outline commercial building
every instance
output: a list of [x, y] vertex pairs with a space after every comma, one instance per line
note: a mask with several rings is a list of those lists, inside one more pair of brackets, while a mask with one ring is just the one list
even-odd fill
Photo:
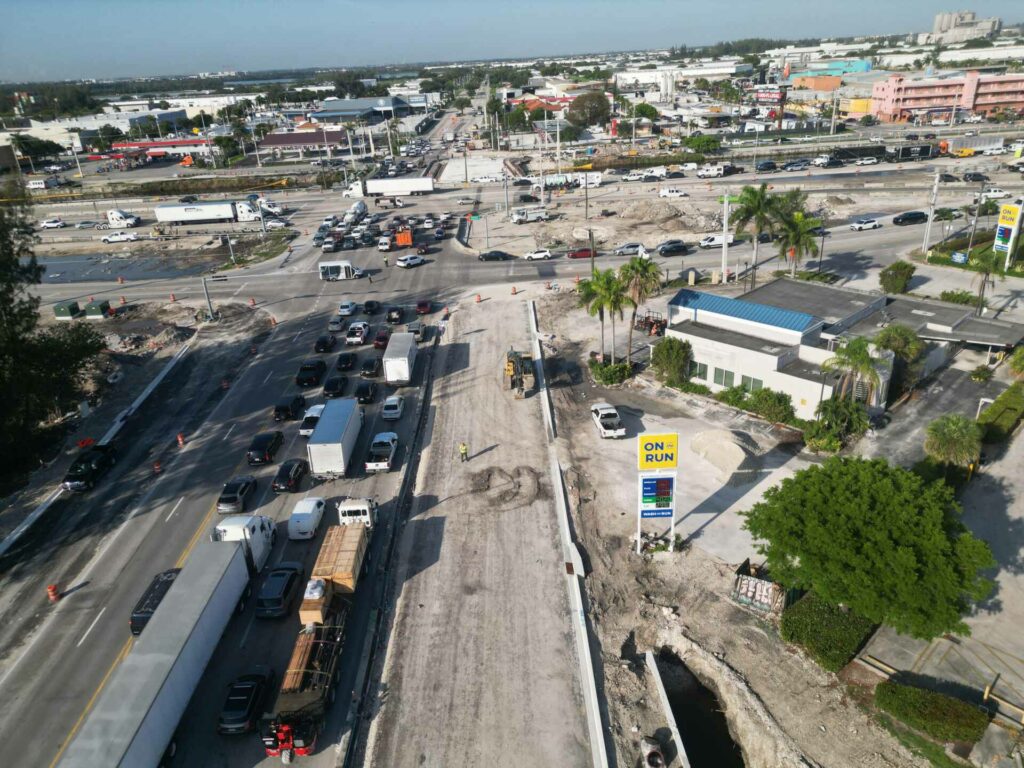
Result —
[[246, 93], [216, 94], [186, 93], [158, 98], [149, 98], [123, 99], [110, 102], [106, 110], [111, 114], [134, 112], [150, 112], [158, 109], [160, 103], [166, 102], [170, 110], [182, 110], [190, 118], [197, 117], [201, 112], [209, 116], [216, 115], [218, 111], [237, 104], [243, 101], [247, 101], [255, 105], [257, 100], [266, 94], [258, 92]]
[[679, 82], [701, 79], [712, 81], [742, 77], [749, 77], [753, 72], [752, 65], [737, 59], [700, 60], [685, 66], [665, 66], [654, 69], [628, 69], [614, 74], [615, 83], [622, 90], [659, 90], [663, 101], [673, 97]]
[[932, 31], [928, 33], [922, 33], [917, 36], [917, 44], [946, 45], [966, 42], [970, 40], [993, 37], [998, 34], [1002, 24], [1001, 20], [996, 17], [978, 19], [973, 11], [939, 12], [934, 19]]
[[169, 140], [153, 141], [136, 141], [114, 142], [111, 149], [115, 153], [143, 153], [150, 158], [182, 158], [186, 156], [202, 157], [207, 158], [218, 151], [207, 138], [182, 138]]
[[872, 92], [872, 114], [880, 120], [892, 122], [911, 120], [931, 112], [949, 112], [954, 109], [983, 114], [1006, 110], [1016, 112], [1024, 109], [1024, 73], [1000, 75], [983, 75], [975, 70], [961, 76], [913, 79], [896, 74], [874, 85]]
[[387, 97], [367, 97], [350, 99], [330, 98], [323, 101], [320, 109], [310, 114], [310, 119], [322, 123], [359, 123], [375, 124], [385, 120], [408, 116], [414, 109], [404, 98], [389, 96]]
[[[841, 385], [839, 378], [821, 367], [841, 345], [854, 338], [872, 338], [891, 323], [907, 325], [928, 343], [920, 376], [925, 377], [942, 365], [960, 346], [970, 345], [989, 350], [1008, 350], [1024, 339], [1024, 325], [975, 317], [971, 307], [899, 296], [891, 296], [783, 278], [768, 283], [736, 299], [684, 288], [669, 303], [667, 336], [687, 341], [692, 347], [691, 380], [717, 391], [740, 385], [750, 392], [764, 387], [789, 394], [798, 417], [812, 419], [820, 401], [829, 399]], [[879, 386], [870, 388], [865, 381], [853, 384], [853, 395], [874, 409], [885, 407], [894, 357], [887, 351], [874, 349]]]

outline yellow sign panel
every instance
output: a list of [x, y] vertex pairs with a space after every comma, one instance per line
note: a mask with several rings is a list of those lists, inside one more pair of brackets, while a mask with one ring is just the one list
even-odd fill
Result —
[[638, 468], [642, 471], [670, 469], [677, 469], [678, 459], [678, 433], [643, 435], [638, 436]]
[[999, 226], [1012, 228], [1016, 226], [1021, 212], [1021, 207], [1018, 205], [1005, 204], [1000, 207], [999, 222]]

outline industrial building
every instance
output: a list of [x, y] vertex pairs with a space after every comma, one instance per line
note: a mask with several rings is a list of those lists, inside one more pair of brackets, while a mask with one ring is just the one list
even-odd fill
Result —
[[1024, 73], [997, 75], [984, 75], [976, 71], [970, 71], [961, 76], [912, 79], [899, 74], [890, 75], [886, 80], [875, 83], [872, 90], [872, 114], [880, 120], [891, 122], [906, 121], [934, 112], [950, 112], [955, 109], [980, 114], [988, 114], [1004, 110], [1016, 112], [1024, 110]]
[[[408, 116], [414, 109], [404, 98], [390, 96], [388, 97], [367, 97], [350, 99], [332, 98], [324, 99], [319, 110], [310, 113], [310, 119], [322, 123], [358, 123], [375, 124], [385, 120]], [[427, 108], [425, 101], [421, 109]]]
[[1003, 22], [997, 17], [978, 19], [973, 11], [939, 12], [934, 19], [932, 31], [928, 33], [922, 33], [917, 36], [917, 44], [922, 45], [948, 45], [966, 42], [970, 40], [993, 37], [999, 33]]

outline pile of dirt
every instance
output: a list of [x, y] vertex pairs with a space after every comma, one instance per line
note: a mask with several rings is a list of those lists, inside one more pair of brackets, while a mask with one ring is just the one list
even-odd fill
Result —
[[678, 218], [682, 215], [682, 211], [673, 204], [660, 200], [637, 200], [624, 208], [620, 214], [622, 218], [643, 223], [659, 223]]
[[743, 484], [755, 478], [761, 467], [758, 444], [749, 436], [744, 433], [725, 429], [705, 430], [692, 437], [690, 445], [691, 450], [719, 470], [721, 480], [731, 485]]

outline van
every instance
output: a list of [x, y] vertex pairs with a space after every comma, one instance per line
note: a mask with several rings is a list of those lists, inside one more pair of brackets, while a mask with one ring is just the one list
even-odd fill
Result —
[[363, 524], [369, 529], [375, 524], [377, 517], [378, 505], [372, 498], [358, 498], [338, 502], [337, 506], [338, 516], [338, 524], [343, 526], [348, 525]]
[[290, 515], [287, 524], [288, 540], [302, 540], [315, 538], [322, 519], [326, 501], [321, 497], [308, 497], [297, 502]]
[[383, 252], [387, 252], [391, 250], [392, 246], [392, 241], [391, 237], [387, 236], [383, 236], [378, 239], [377, 246], [378, 251]]
[[669, 188], [661, 189], [659, 192], [659, 198], [681, 198], [688, 197], [688, 193], [683, 190], [678, 188], [671, 187]]
[[705, 165], [697, 170], [696, 174], [698, 178], [706, 178], [723, 177], [725, 173], [723, 166]]
[[697, 246], [702, 249], [707, 249], [715, 247], [720, 247], [727, 242], [730, 245], [734, 244], [735, 238], [733, 234], [729, 234], [727, 238], [720, 233], [717, 234], [709, 235], [700, 240]]
[[141, 634], [174, 581], [181, 569], [175, 568], [160, 573], [155, 576], [137, 603], [130, 615], [129, 628], [132, 635], [137, 636]]
[[535, 208], [533, 209], [517, 209], [512, 212], [511, 221], [516, 224], [520, 224], [537, 221], [547, 221], [550, 217], [545, 208]]
[[131, 228], [141, 225], [141, 218], [137, 216], [119, 209], [111, 209], [106, 212], [107, 223], [110, 228], [126, 227]]

